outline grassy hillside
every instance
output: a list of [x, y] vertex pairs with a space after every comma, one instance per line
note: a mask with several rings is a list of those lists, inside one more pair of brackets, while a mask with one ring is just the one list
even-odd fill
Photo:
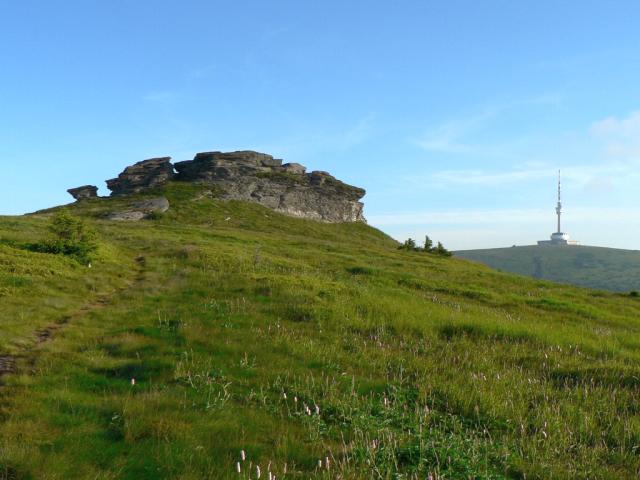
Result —
[[456, 256], [483, 263], [493, 268], [522, 275], [592, 288], [623, 292], [640, 291], [640, 251], [584, 246], [557, 246], [549, 247], [527, 246], [517, 247], [461, 251], [455, 252]]
[[463, 260], [397, 250], [395, 242], [377, 230], [360, 224], [329, 225], [285, 217], [256, 205], [218, 201], [202, 194], [198, 187], [173, 184], [164, 193], [173, 204], [168, 213], [136, 224], [100, 221], [100, 213], [126, 203], [125, 199], [91, 200], [69, 208], [97, 230], [100, 246], [90, 268], [68, 257], [27, 251], [20, 247], [45, 236], [51, 211], [23, 218], [0, 218], [0, 370], [4, 371], [0, 393], [0, 478], [183, 479], [258, 478], [290, 478], [419, 479], [430, 478], [636, 478], [640, 469], [640, 407], [640, 299], [625, 295], [592, 291], [504, 274]]

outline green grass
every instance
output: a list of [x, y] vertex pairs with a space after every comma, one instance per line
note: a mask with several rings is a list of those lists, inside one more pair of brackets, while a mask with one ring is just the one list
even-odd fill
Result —
[[[191, 185], [171, 184], [164, 193], [173, 205], [165, 215], [135, 224], [101, 221], [104, 212], [124, 207], [131, 199], [96, 199], [68, 208], [85, 218], [98, 233], [100, 247], [91, 269], [65, 257], [24, 251], [16, 246], [44, 235], [50, 212], [22, 218], [0, 218], [1, 351], [15, 354], [19, 371], [1, 378], [0, 478], [256, 479], [256, 466], [281, 478], [427, 479], [432, 478], [636, 478], [640, 467], [640, 411], [637, 400], [640, 389], [640, 299], [509, 275], [463, 260], [397, 250], [397, 244], [381, 232], [361, 224], [330, 225], [286, 217], [252, 204], [216, 201]], [[38, 343], [34, 331], [57, 324], [52, 340]]]
[[640, 291], [640, 251], [586, 246], [520, 246], [516, 247], [459, 251], [454, 253], [457, 257], [464, 258], [485, 264], [495, 269], [526, 276], [591, 288], [622, 292]]

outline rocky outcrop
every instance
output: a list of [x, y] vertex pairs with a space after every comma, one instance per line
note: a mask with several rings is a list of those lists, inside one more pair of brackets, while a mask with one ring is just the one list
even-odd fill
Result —
[[197, 154], [193, 160], [175, 163], [175, 167], [177, 171], [176, 180], [214, 185], [222, 191], [221, 198], [232, 200], [240, 200], [256, 202], [285, 214], [328, 222], [350, 222], [365, 221], [363, 214], [363, 204], [359, 201], [365, 194], [365, 190], [345, 184], [326, 172], [316, 171], [307, 174], [305, 167], [296, 163], [285, 163], [269, 155], [252, 151], [228, 152], [210, 152]]
[[123, 195], [137, 193], [154, 187], [161, 186], [173, 178], [174, 174], [173, 166], [170, 161], [172, 157], [163, 157], [145, 160], [128, 167], [115, 179], [111, 179], [106, 181], [108, 189], [112, 191], [112, 195]]
[[97, 197], [97, 193], [98, 189], [96, 186], [90, 185], [87, 185], [79, 187], [66, 190], [76, 201], [80, 200]]
[[147, 200], [132, 203], [127, 210], [109, 213], [104, 217], [108, 220], [119, 221], [136, 221], [144, 219], [158, 213], [164, 213], [169, 209], [170, 205], [169, 201], [164, 196]]
[[[360, 200], [365, 194], [365, 190], [343, 183], [326, 172], [316, 171], [308, 173], [303, 165], [296, 163], [284, 163], [270, 155], [253, 151], [238, 151], [234, 152], [208, 152], [198, 153], [193, 160], [182, 161], [172, 165], [169, 157], [149, 159], [128, 167], [116, 178], [106, 182], [113, 196], [139, 193], [163, 185], [172, 180], [209, 185], [219, 198], [226, 200], [237, 200], [255, 202], [284, 214], [327, 222], [364, 222], [363, 205]], [[142, 209], [133, 208], [124, 212], [116, 212], [111, 219], [140, 219], [149, 214]]]

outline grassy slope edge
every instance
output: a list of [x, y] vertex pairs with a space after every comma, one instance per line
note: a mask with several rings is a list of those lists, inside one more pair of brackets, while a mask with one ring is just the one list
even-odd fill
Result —
[[[640, 467], [639, 358], [640, 300], [618, 294], [592, 291], [507, 275], [466, 261], [397, 250], [392, 239], [362, 224], [328, 225], [285, 217], [256, 205], [216, 201], [196, 186], [173, 184], [163, 192], [173, 204], [169, 213], [137, 224], [100, 221], [103, 211], [122, 207], [128, 199], [97, 199], [69, 207], [99, 230], [100, 254], [90, 270], [62, 257], [19, 251], [12, 244], [42, 235], [48, 213], [22, 218], [0, 218], [0, 352], [15, 355], [18, 371], [1, 379], [0, 478], [184, 478], [256, 478], [258, 465], [264, 479], [270, 471], [280, 478], [477, 478], [635, 478]], [[60, 325], [51, 339], [39, 343], [34, 333], [50, 324]]]

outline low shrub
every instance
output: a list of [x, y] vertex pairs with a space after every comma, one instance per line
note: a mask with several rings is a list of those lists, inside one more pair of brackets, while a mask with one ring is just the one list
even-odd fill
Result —
[[410, 238], [398, 247], [398, 249], [402, 250], [422, 252], [430, 253], [442, 256], [448, 257], [453, 256], [451, 252], [445, 248], [441, 242], [437, 242], [437, 244], [434, 248], [433, 241], [426, 235], [424, 246], [422, 247], [417, 246], [416, 241]]
[[49, 226], [49, 230], [53, 236], [39, 242], [25, 245], [28, 250], [43, 253], [67, 255], [72, 257], [81, 263], [87, 264], [91, 261], [91, 256], [97, 248], [96, 237], [95, 232], [88, 227], [83, 220], [73, 216], [63, 210], [53, 217]]

